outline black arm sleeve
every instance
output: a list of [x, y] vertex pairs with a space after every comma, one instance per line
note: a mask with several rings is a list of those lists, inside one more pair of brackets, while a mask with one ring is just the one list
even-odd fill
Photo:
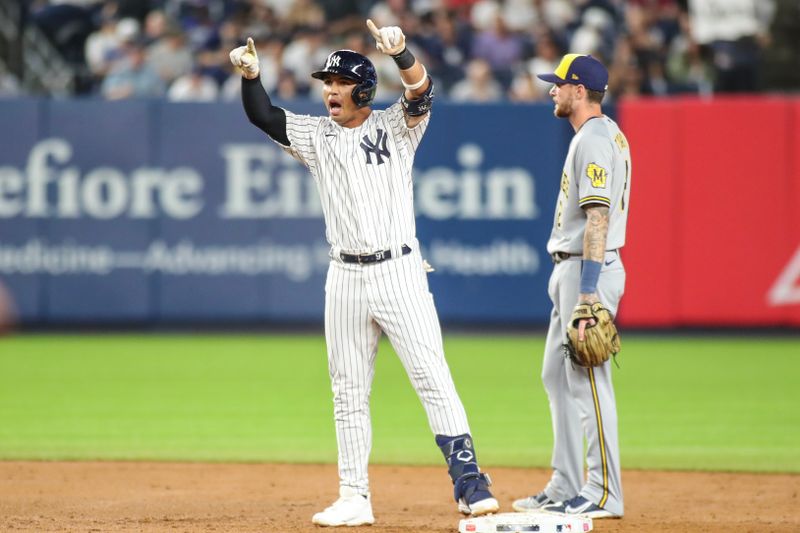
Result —
[[262, 85], [259, 76], [252, 80], [242, 77], [242, 100], [245, 112], [250, 122], [263, 131], [276, 141], [285, 146], [291, 145], [287, 135], [286, 122], [286, 115], [284, 109], [273, 105]]

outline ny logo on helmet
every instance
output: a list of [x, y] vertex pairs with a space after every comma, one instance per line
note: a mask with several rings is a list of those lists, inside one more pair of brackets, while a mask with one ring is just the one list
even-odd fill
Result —
[[339, 67], [340, 65], [341, 58], [339, 55], [333, 54], [329, 56], [327, 64], [325, 68], [335, 67]]
[[378, 128], [377, 131], [377, 138], [375, 142], [371, 141], [367, 135], [363, 136], [360, 146], [365, 152], [367, 160], [367, 164], [372, 164], [371, 154], [375, 153], [377, 165], [380, 165], [384, 163], [383, 157], [390, 157], [390, 153], [386, 147], [387, 135], [382, 129]]

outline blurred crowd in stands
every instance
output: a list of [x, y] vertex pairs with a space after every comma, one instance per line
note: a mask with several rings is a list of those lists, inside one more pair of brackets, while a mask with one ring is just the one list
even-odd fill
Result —
[[[233, 0], [36, 0], [22, 2], [24, 23], [36, 25], [78, 74], [74, 94], [115, 99], [138, 97], [164, 97], [176, 101], [210, 101], [239, 99], [240, 76], [229, 64], [228, 52], [253, 36], [261, 62], [262, 81], [268, 92], [280, 101], [316, 95], [317, 88], [309, 74], [322, 66], [329, 51], [345, 47], [369, 55], [379, 72], [379, 100], [394, 100], [402, 89], [394, 62], [376, 51], [364, 21], [370, 17], [378, 26], [399, 25], [406, 34], [408, 47], [425, 63], [436, 83], [437, 97], [466, 102], [516, 101], [520, 102], [548, 100], [549, 85], [537, 79], [535, 73], [552, 72], [563, 53], [592, 53], [610, 67], [609, 99], [646, 95], [703, 94], [799, 89], [800, 2], [793, 0]], [[0, 81], [0, 94], [14, 92], [15, 83]]]

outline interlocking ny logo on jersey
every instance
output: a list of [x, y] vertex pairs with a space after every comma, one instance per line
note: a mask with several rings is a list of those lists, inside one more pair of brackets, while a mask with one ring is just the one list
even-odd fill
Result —
[[387, 135], [382, 129], [378, 128], [377, 131], [377, 138], [375, 142], [371, 141], [367, 135], [363, 137], [360, 146], [365, 152], [367, 160], [367, 164], [372, 164], [372, 159], [371, 154], [375, 154], [377, 164], [380, 165], [384, 163], [383, 157], [390, 157], [390, 153], [386, 147]]

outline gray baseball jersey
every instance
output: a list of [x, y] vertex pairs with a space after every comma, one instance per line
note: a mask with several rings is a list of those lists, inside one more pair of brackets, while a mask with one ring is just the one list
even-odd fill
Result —
[[[371, 428], [369, 400], [380, 334], [386, 333], [399, 357], [425, 409], [433, 434], [454, 436], [470, 432], [464, 408], [455, 388], [444, 354], [440, 325], [415, 235], [412, 174], [414, 155], [429, 122], [429, 115], [413, 128], [407, 127], [401, 105], [396, 103], [384, 111], [373, 111], [361, 127], [341, 128], [329, 118], [298, 115], [286, 111], [287, 135], [291, 145], [281, 147], [309, 168], [317, 184], [326, 222], [326, 235], [331, 247], [331, 261], [326, 282], [325, 327], [329, 369], [334, 397], [334, 414], [338, 446], [340, 485], [355, 488], [361, 495], [368, 492], [368, 459], [371, 447]], [[372, 253], [391, 249], [392, 259], [372, 264], [352, 264], [341, 261], [341, 251], [350, 254]], [[404, 254], [403, 245], [412, 250]]]
[[[614, 121], [603, 115], [585, 122], [572, 140], [563, 170], [551, 237], [548, 243], [548, 253], [565, 252], [576, 255], [555, 264], [549, 283], [548, 292], [553, 304], [543, 363], [542, 377], [550, 402], [554, 439], [552, 460], [553, 474], [544, 492], [555, 501], [567, 500], [579, 494], [620, 517], [624, 512], [620, 467], [616, 404], [612, 381], [610, 361], [599, 367], [585, 368], [574, 366], [563, 355], [567, 324], [579, 296], [584, 233], [587, 219], [583, 207], [590, 204], [609, 206], [609, 226], [605, 256], [596, 291], [603, 305], [616, 315], [625, 284], [625, 272], [619, 250], [624, 245], [632, 168], [627, 140]], [[586, 460], [588, 478], [584, 480], [584, 437], [587, 443]]]
[[560, 188], [551, 236], [547, 246], [548, 253], [565, 252], [573, 254], [582, 254], [586, 216], [582, 207], [589, 204], [601, 204], [611, 208], [606, 250], [615, 250], [624, 246], [630, 189], [631, 161], [627, 140], [615, 122], [605, 115], [587, 121], [572, 139], [562, 172]]

